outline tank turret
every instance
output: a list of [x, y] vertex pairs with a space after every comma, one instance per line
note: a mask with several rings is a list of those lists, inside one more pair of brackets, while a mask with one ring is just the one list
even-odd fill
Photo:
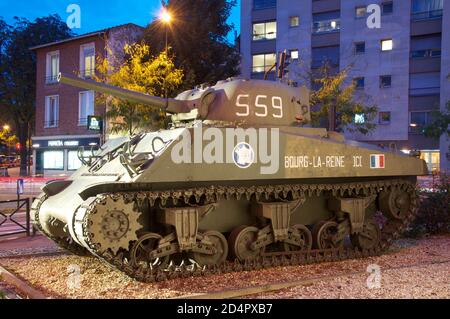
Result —
[[308, 123], [310, 121], [309, 90], [305, 87], [295, 88], [282, 83], [259, 80], [231, 79], [218, 82], [215, 86], [207, 87], [199, 87], [183, 92], [176, 97], [166, 99], [124, 89], [91, 80], [60, 74], [57, 80], [61, 83], [85, 89], [92, 90], [130, 101], [162, 108], [171, 114], [188, 113], [197, 113], [197, 119], [206, 120], [232, 122], [239, 122], [253, 126], [289, 126]]

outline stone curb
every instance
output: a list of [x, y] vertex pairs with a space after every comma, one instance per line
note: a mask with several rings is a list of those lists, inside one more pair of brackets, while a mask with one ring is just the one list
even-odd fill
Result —
[[48, 297], [41, 292], [37, 290], [32, 287], [27, 283], [16, 276], [1, 266], [0, 267], [0, 279], [2, 280], [8, 284], [13, 286], [21, 293], [25, 296], [30, 299], [48, 299]]

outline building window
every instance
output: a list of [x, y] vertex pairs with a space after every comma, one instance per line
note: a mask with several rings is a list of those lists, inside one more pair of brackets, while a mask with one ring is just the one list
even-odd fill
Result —
[[381, 51], [389, 51], [393, 50], [393, 40], [391, 39], [384, 39], [386, 40], [381, 40]]
[[321, 67], [325, 64], [329, 64], [331, 67], [335, 67], [339, 66], [340, 58], [340, 47], [338, 46], [332, 46], [328, 47], [325, 47], [313, 48], [311, 52], [312, 52], [312, 68], [317, 68]]
[[443, 15], [443, 0], [412, 0], [412, 19], [413, 21], [433, 19], [441, 19]]
[[382, 75], [384, 76], [380, 76], [380, 88], [387, 88], [391, 87], [391, 79], [392, 81], [391, 75]]
[[365, 78], [363, 77], [357, 77], [353, 79], [354, 85], [355, 83], [355, 88], [358, 89], [363, 89], [365, 86]]
[[414, 59], [424, 58], [433, 57], [431, 58], [437, 57], [441, 57], [441, 49], [428, 49], [426, 50], [417, 50], [411, 51], [411, 58]]
[[430, 172], [434, 172], [439, 171], [440, 167], [440, 152], [438, 151], [421, 151], [421, 156], [419, 157], [427, 163], [428, 169]]
[[277, 28], [276, 21], [270, 21], [272, 22], [259, 23], [253, 24], [253, 41], [264, 40], [271, 40], [276, 39], [276, 34]]
[[340, 29], [340, 11], [331, 11], [333, 12], [329, 12], [313, 14], [313, 33], [319, 33], [338, 32]]
[[67, 166], [69, 171], [79, 169], [82, 165], [82, 164], [78, 156], [78, 152], [76, 151], [68, 151], [68, 166]]
[[253, 55], [253, 63], [252, 72], [254, 73], [258, 73], [267, 72], [276, 62], [276, 54], [274, 53], [268, 53], [270, 54], [265, 54]]
[[47, 54], [46, 61], [46, 84], [50, 84], [57, 83], [57, 80], [59, 72], [59, 51], [55, 51]]
[[85, 78], [92, 78], [95, 73], [95, 45], [94, 43], [91, 43], [80, 46], [80, 75]]
[[45, 114], [44, 127], [47, 128], [54, 128], [58, 126], [59, 100], [59, 96], [55, 95], [56, 96], [47, 96], [45, 99]]
[[299, 26], [300, 21], [298, 16], [292, 16], [289, 18], [290, 22], [290, 27], [295, 27]]
[[365, 115], [363, 114], [355, 114], [354, 121], [355, 124], [364, 124], [365, 122]]
[[62, 151], [45, 151], [43, 155], [44, 159], [44, 169], [51, 170], [64, 170], [64, 151], [60, 150]]
[[365, 52], [365, 42], [356, 42], [355, 45], [355, 54], [364, 54]]
[[389, 15], [393, 13], [393, 2], [391, 1], [389, 2], [382, 3], [381, 8], [382, 6], [382, 14], [385, 15]]
[[379, 112], [379, 124], [385, 124], [383, 125], [390, 124], [391, 120], [391, 112]]
[[411, 133], [415, 133], [422, 134], [425, 126], [429, 124], [431, 120], [431, 112], [410, 112], [410, 121], [409, 130]]
[[275, 8], [277, 4], [277, 1], [275, 0], [253, 0], [253, 9], [256, 10], [267, 9], [271, 8]]
[[297, 50], [290, 50], [290, 56], [292, 60], [298, 60], [299, 58], [299, 51]]
[[94, 115], [94, 95], [95, 97], [94, 91], [85, 91], [79, 93], [79, 120], [78, 125], [87, 125], [87, 120], [88, 116], [93, 115]]
[[364, 18], [366, 16], [367, 12], [367, 8], [364, 6], [360, 6], [355, 8], [355, 14], [356, 18]]

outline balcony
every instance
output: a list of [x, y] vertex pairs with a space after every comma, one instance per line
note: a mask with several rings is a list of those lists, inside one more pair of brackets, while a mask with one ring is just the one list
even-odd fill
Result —
[[57, 84], [58, 82], [58, 77], [57, 75], [53, 75], [51, 76], [46, 76], [45, 79], [45, 84], [50, 85]]
[[277, 4], [277, 1], [275, 0], [253, 0], [253, 9], [256, 10], [260, 10], [272, 8], [276, 8]]
[[440, 94], [440, 87], [429, 87], [425, 88], [410, 88], [409, 93], [410, 96], [422, 96], [435, 95]]
[[84, 69], [86, 70], [81, 70], [80, 73], [79, 77], [85, 79], [92, 79], [95, 75], [95, 69]]
[[321, 21], [313, 22], [313, 30], [312, 30], [314, 34], [319, 34], [335, 32], [339, 32], [340, 30], [340, 19], [333, 19], [329, 20], [325, 20]]
[[55, 120], [50, 120], [52, 121], [44, 121], [44, 128], [57, 128], [59, 124], [59, 121]]
[[439, 10], [435, 10], [420, 12], [412, 13], [411, 18], [412, 21], [421, 21], [426, 20], [441, 19], [443, 15], [443, 9], [437, 9]]

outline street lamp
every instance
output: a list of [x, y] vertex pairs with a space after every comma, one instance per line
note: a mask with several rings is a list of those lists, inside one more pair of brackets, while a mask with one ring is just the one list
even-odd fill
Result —
[[[170, 13], [167, 9], [166, 7], [163, 7], [160, 17], [161, 22], [165, 24], [165, 50], [166, 60], [168, 57], [168, 29], [172, 20], [172, 17]], [[168, 98], [166, 82], [166, 76], [164, 79], [164, 96], [166, 100], [166, 108], [168, 103]]]
[[10, 126], [7, 124], [6, 123], [3, 127], [3, 130], [8, 131], [10, 130]]

